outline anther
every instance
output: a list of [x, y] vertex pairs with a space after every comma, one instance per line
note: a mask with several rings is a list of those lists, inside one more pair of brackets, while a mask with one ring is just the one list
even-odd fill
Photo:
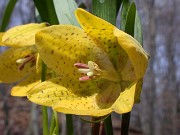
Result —
[[92, 79], [97, 79], [95, 78], [99, 77], [115, 82], [120, 82], [120, 78], [118, 73], [113, 71], [114, 72], [110, 72], [105, 70], [100, 69], [100, 67], [96, 63], [92, 61], [88, 61], [88, 64], [79, 63], [75, 63], [74, 66], [78, 68], [78, 72], [82, 73], [83, 76], [79, 78], [79, 81], [86, 81]]
[[19, 71], [22, 71], [23, 70], [25, 65], [30, 62], [33, 63], [36, 61], [36, 57], [33, 55], [28, 55], [23, 58], [16, 60], [16, 63], [20, 64], [20, 66], [18, 68]]
[[83, 74], [84, 74], [84, 76], [78, 79], [81, 81], [86, 81], [101, 75], [101, 70], [100, 70], [98, 65], [95, 63], [91, 61], [89, 61], [88, 64], [79, 63], [75, 63], [74, 66], [78, 68], [78, 71]]

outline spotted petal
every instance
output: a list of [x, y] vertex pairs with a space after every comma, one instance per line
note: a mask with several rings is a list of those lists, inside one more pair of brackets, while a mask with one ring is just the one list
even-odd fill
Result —
[[4, 46], [4, 43], [2, 43], [2, 38], [4, 34], [4, 32], [0, 32], [0, 46]]
[[110, 60], [108, 55], [99, 47], [94, 42], [87, 34], [86, 32], [79, 28], [71, 25], [56, 25], [45, 28], [37, 33], [36, 34], [36, 46], [40, 55], [40, 56], [47, 65], [49, 67], [53, 69], [56, 73], [62, 77], [69, 77], [73, 78], [77, 80], [80, 76], [80, 75], [77, 71], [77, 70], [74, 66], [75, 63], [88, 63], [88, 61], [93, 61], [97, 63], [101, 69], [110, 72], [116, 72]]
[[134, 69], [132, 64], [128, 57], [127, 53], [126, 53], [122, 47], [118, 44], [117, 39], [114, 35], [113, 32], [115, 28], [116, 27], [106, 21], [96, 16], [91, 14], [88, 12], [80, 8], [76, 10], [76, 17], [81, 26], [92, 38], [96, 43], [108, 53], [111, 60], [115, 66], [118, 72], [120, 73], [122, 80], [135, 80], [136, 78], [136, 76], [134, 74]]
[[19, 83], [11, 89], [11, 95], [13, 96], [17, 96], [21, 97], [23, 96], [27, 96], [27, 93], [28, 91], [39, 83], [40, 83], [39, 77], [40, 79], [40, 77], [41, 76], [35, 73], [32, 74], [26, 78], [21, 82]]
[[35, 71], [35, 67], [33, 63], [27, 63], [23, 69], [24, 70], [18, 71], [18, 67], [21, 65], [16, 63], [17, 60], [26, 57], [28, 55], [35, 54], [36, 52], [35, 48], [33, 47], [24, 47], [22, 48], [12, 48], [8, 49], [2, 53], [0, 55], [0, 82], [9, 83], [15, 82], [19, 81], [28, 75]]
[[[39, 85], [38, 85], [31, 90], [29, 92], [28, 98], [33, 102], [40, 104], [40, 105], [53, 106], [55, 110], [66, 113], [76, 114], [83, 115], [87, 115], [102, 116], [112, 111], [111, 107], [118, 97], [121, 91], [120, 85], [117, 83], [113, 83], [104, 79], [92, 80], [85, 82], [80, 82], [71, 78], [57, 78], [44, 82]], [[79, 110], [80, 111], [75, 111], [75, 110]]]
[[143, 83], [143, 79], [139, 79], [136, 86], [135, 98], [134, 96], [135, 103], [139, 103], [140, 101], [140, 97]]
[[53, 105], [53, 109], [57, 111], [58, 112], [62, 112], [66, 114], [71, 114], [82, 115], [99, 116], [103, 116], [108, 114], [112, 112], [112, 108], [111, 107], [103, 109], [104, 108], [95, 109], [94, 106], [95, 102], [94, 104], [94, 97], [88, 97], [90, 98], [85, 98], [69, 100], [64, 100]]
[[[76, 17], [78, 21], [81, 26], [96, 43], [97, 44], [104, 50], [107, 52], [111, 60], [115, 67], [116, 67], [120, 66], [118, 59], [119, 55], [117, 50], [121, 49], [122, 50], [118, 45], [117, 41], [113, 34], [113, 29], [116, 27], [106, 21], [96, 16], [91, 14], [83, 9], [79, 8], [78, 8], [75, 13]], [[123, 55], [127, 55], [125, 53], [121, 53], [121, 58]], [[121, 61], [121, 67], [123, 65]]]
[[96, 16], [91, 14], [83, 9], [79, 8], [78, 8], [75, 13], [77, 19], [82, 28], [97, 42], [101, 45], [101, 47], [105, 49], [107, 52], [111, 51], [115, 51], [116, 46], [117, 42], [117, 41], [113, 34], [113, 29], [116, 27], [106, 21]]
[[48, 24], [47, 23], [43, 23], [39, 24], [32, 23], [30, 24], [22, 25], [14, 27], [8, 30], [4, 35], [2, 39], [2, 42], [7, 46], [17, 47], [24, 46], [30, 46], [35, 44], [35, 33], [44, 28], [48, 26]]
[[81, 26], [98, 44], [107, 51], [113, 63], [117, 69], [117, 71], [121, 73], [122, 80], [126, 80], [131, 81], [141, 78], [144, 74], [147, 67], [147, 55], [146, 53], [137, 41], [129, 35], [117, 29], [116, 27], [104, 20], [95, 16], [84, 10], [80, 8], [76, 10], [76, 15], [77, 19]]
[[118, 42], [124, 50], [125, 50], [129, 57], [131, 61], [135, 71], [135, 74], [137, 78], [138, 79], [143, 77], [147, 68], [148, 62], [148, 55], [137, 41], [132, 37], [124, 32], [119, 30], [119, 29], [115, 28], [117, 29], [114, 29], [114, 34], [117, 38]]
[[134, 104], [134, 100], [136, 88], [137, 82], [135, 82], [131, 83], [127, 88], [124, 89], [126, 90], [122, 91], [119, 97], [114, 104], [113, 107], [112, 107], [114, 111], [120, 114], [129, 112], [131, 111]]

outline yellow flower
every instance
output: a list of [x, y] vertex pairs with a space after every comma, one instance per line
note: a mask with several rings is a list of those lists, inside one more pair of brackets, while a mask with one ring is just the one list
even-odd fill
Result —
[[29, 91], [28, 92], [28, 97], [31, 101], [41, 105], [50, 106], [57, 111], [67, 113], [81, 115], [102, 116], [110, 113], [114, 111], [121, 114], [131, 111], [134, 103], [138, 102], [142, 83], [142, 79], [145, 73], [148, 63], [148, 55], [134, 38], [105, 21], [89, 13], [82, 9], [77, 9], [75, 13], [79, 23], [83, 29], [70, 25], [58, 25], [50, 26], [35, 33], [35, 44], [38, 52], [43, 61], [51, 68], [55, 71], [58, 77], [44, 82], [36, 86]]
[[27, 95], [27, 91], [39, 83], [40, 83], [39, 79], [40, 77], [36, 72], [37, 55], [37, 51], [34, 45], [35, 43], [35, 33], [41, 29], [47, 26], [47, 24], [43, 23], [41, 24], [31, 24], [19, 26], [17, 26], [9, 30], [5, 33], [0, 33], [0, 41], [1, 39], [0, 45], [3, 46], [10, 46], [10, 48], [0, 54], [0, 82], [6, 83], [10, 83], [19, 82], [16, 86], [13, 87], [11, 91], [11, 95], [16, 96], [25, 96]]

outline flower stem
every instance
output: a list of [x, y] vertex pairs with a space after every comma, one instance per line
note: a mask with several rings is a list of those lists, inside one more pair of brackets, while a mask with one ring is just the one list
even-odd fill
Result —
[[[42, 115], [43, 119], [42, 117], [43, 123], [43, 135], [48, 135], [48, 116], [47, 107], [43, 106], [42, 107]], [[42, 62], [42, 66], [41, 77], [41, 82], [45, 81], [46, 79], [46, 72], [47, 68], [44, 62]]]
[[[96, 122], [98, 123], [92, 123], [91, 132], [92, 135], [99, 135], [100, 127], [100, 122]], [[96, 121], [100, 118], [97, 117], [92, 117], [92, 121]]]
[[112, 124], [111, 115], [109, 115], [104, 121], [105, 127], [106, 135], [113, 135], [113, 128]]
[[55, 126], [56, 130], [56, 135], [59, 135], [59, 126], [58, 113], [57, 112], [53, 110], [54, 118], [55, 118], [55, 122], [56, 128]]
[[105, 126], [104, 121], [102, 121], [100, 122], [99, 135], [106, 135], [106, 132], [104, 126]]
[[42, 110], [43, 124], [43, 135], [48, 135], [48, 118], [47, 107], [43, 106], [42, 105]]
[[52, 113], [51, 121], [50, 126], [50, 130], [49, 135], [52, 135], [55, 127], [56, 126], [54, 113]]
[[73, 131], [74, 133], [73, 128], [73, 122], [72, 115], [70, 114], [66, 114], [66, 127], [67, 135], [73, 135]]
[[128, 113], [122, 114], [122, 118], [121, 129], [121, 135], [128, 135], [129, 126], [130, 118], [130, 112]]

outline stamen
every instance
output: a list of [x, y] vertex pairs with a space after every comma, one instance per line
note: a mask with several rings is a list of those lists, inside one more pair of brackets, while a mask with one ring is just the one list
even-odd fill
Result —
[[79, 81], [86, 81], [92, 79], [88, 76], [84, 76], [80, 78], [79, 77]]
[[100, 70], [98, 65], [95, 63], [91, 61], [90, 62], [89, 60], [88, 65], [87, 64], [79, 63], [75, 63], [74, 66], [77, 67], [79, 72], [85, 75], [86, 76], [84, 76], [78, 79], [81, 81], [84, 81], [89, 80], [93, 78], [97, 78], [96, 77], [101, 75], [101, 70]]
[[87, 64], [79, 63], [75, 63], [74, 66], [78, 68], [83, 68], [88, 69], [89, 68]]
[[25, 62], [26, 60], [26, 58], [22, 59], [19, 59], [15, 62], [19, 64], [20, 64]]
[[96, 63], [92, 61], [88, 61], [88, 66], [87, 64], [79, 63], [75, 63], [74, 66], [77, 67], [79, 72], [82, 73], [83, 76], [79, 78], [79, 81], [86, 81], [92, 79], [97, 79], [95, 78], [99, 77], [115, 82], [119, 82], [121, 81], [120, 77], [118, 73], [114, 71], [110, 72], [105, 70], [100, 69], [100, 68]]
[[16, 63], [21, 64], [18, 69], [20, 71], [22, 71], [23, 70], [25, 65], [30, 62], [33, 63], [34, 63], [35, 60], [36, 62], [36, 57], [33, 55], [28, 55], [23, 58], [17, 60]]

